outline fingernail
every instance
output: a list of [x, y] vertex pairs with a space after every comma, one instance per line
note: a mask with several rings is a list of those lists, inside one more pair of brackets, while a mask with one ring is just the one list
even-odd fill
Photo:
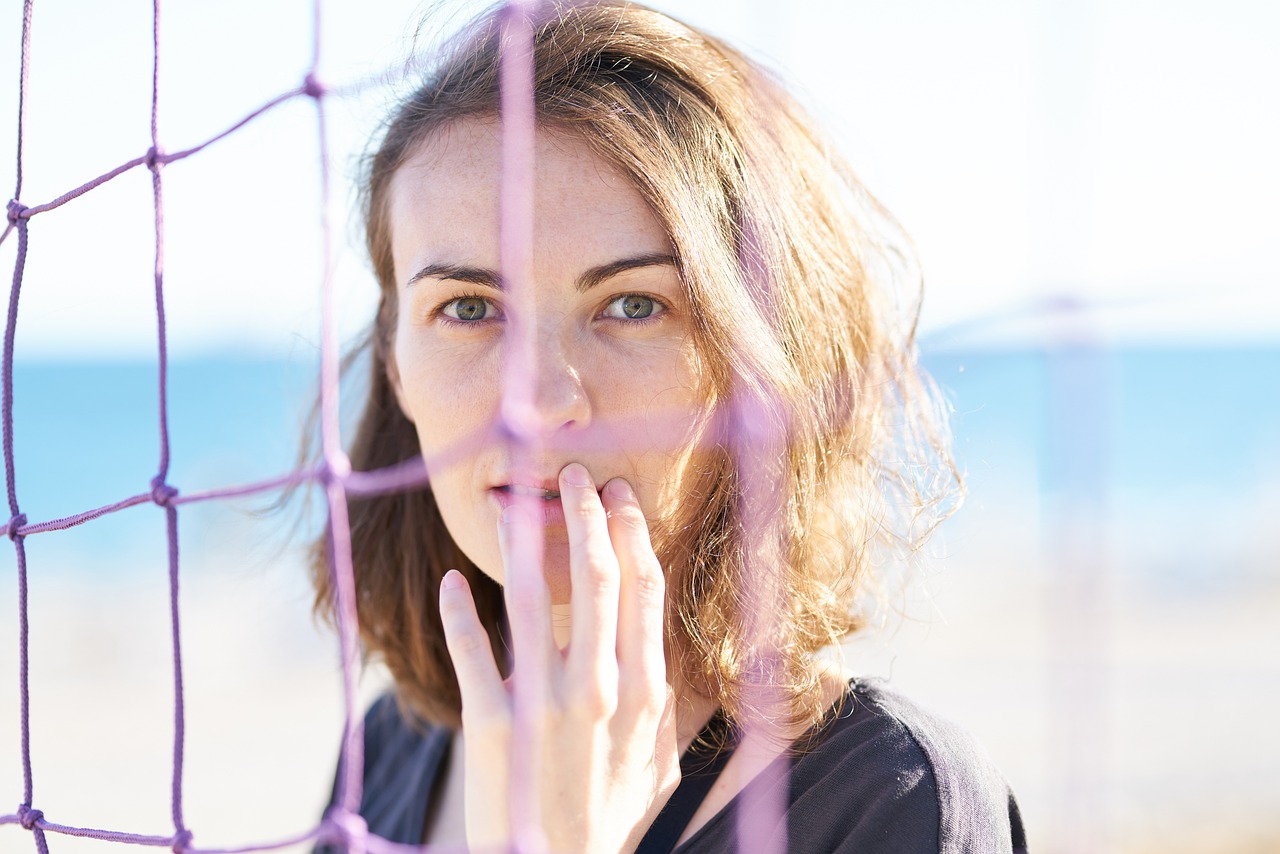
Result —
[[589, 488], [595, 486], [589, 473], [585, 467], [580, 464], [575, 463], [571, 463], [562, 470], [562, 478], [569, 484], [576, 487], [585, 488]]
[[441, 590], [453, 590], [460, 589], [463, 585], [463, 578], [460, 572], [456, 570], [449, 570], [442, 579], [441, 584]]
[[630, 500], [634, 498], [633, 490], [627, 481], [621, 478], [613, 478], [606, 486], [606, 490], [611, 496], [619, 499]]

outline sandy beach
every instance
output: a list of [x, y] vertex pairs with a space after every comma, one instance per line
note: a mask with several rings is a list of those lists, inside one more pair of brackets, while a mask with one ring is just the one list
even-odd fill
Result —
[[[845, 663], [862, 674], [880, 674], [977, 735], [1012, 782], [1038, 854], [1093, 852], [1188, 854], [1258, 854], [1280, 850], [1280, 736], [1272, 724], [1280, 715], [1280, 650], [1272, 617], [1280, 611], [1280, 584], [1261, 569], [1213, 588], [1176, 590], [1111, 568], [1092, 575], [1085, 600], [1078, 579], [1064, 584], [1059, 565], [1045, 559], [1034, 526], [1010, 527], [1012, 520], [987, 513], [933, 550], [940, 556], [896, 602], [904, 617], [848, 646]], [[182, 586], [186, 735], [183, 815], [199, 846], [224, 847], [270, 842], [304, 832], [316, 822], [329, 793], [343, 715], [335, 638], [311, 618], [309, 592], [297, 552], [278, 547], [278, 521], [226, 510], [187, 537]], [[167, 590], [160, 540], [154, 562], [125, 569], [58, 566], [46, 559], [48, 537], [28, 540], [31, 572], [31, 732], [36, 804], [51, 822], [159, 835], [171, 833], [172, 697]], [[10, 812], [23, 795], [18, 743], [16, 592], [0, 591], [0, 660], [8, 674], [0, 698], [0, 780]], [[73, 854], [122, 850], [119, 845], [55, 835], [51, 850]], [[25, 830], [0, 826], [0, 852], [34, 850]], [[385, 687], [386, 676], [375, 666], [360, 678], [360, 708]], [[987, 540], [983, 526], [1026, 533]], [[1025, 565], [1010, 565], [1011, 552], [1033, 556]]]

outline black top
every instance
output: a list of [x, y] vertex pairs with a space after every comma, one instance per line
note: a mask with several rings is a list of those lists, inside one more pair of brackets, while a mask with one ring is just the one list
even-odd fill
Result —
[[[1009, 787], [980, 746], [963, 730], [925, 711], [877, 679], [853, 680], [846, 698], [816, 728], [761, 773], [678, 849], [679, 854], [719, 854], [741, 850], [826, 854], [1025, 854], [1027, 848], [1018, 808]], [[372, 833], [397, 842], [417, 844], [422, 840], [427, 803], [451, 741], [451, 730], [440, 727], [413, 728], [402, 719], [390, 694], [373, 704], [365, 719], [364, 789], [360, 810]], [[668, 854], [728, 757], [728, 749], [716, 756], [691, 750], [682, 759], [682, 781], [641, 844], [638, 854]], [[740, 825], [752, 838], [738, 845]], [[777, 818], [785, 784], [785, 816]], [[708, 729], [723, 725], [718, 715]]]

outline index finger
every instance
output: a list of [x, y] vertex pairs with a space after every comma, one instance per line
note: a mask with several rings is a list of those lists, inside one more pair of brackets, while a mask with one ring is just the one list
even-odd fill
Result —
[[558, 658], [551, 626], [550, 596], [543, 572], [543, 533], [539, 516], [518, 501], [504, 509], [498, 525], [499, 543], [504, 570], [503, 592], [511, 634], [517, 713], [523, 701], [537, 703], [545, 700], [552, 660]]

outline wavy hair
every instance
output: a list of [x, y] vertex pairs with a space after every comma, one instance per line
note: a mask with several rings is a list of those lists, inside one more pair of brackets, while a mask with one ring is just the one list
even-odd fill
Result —
[[[739, 724], [761, 719], [790, 731], [816, 723], [824, 711], [817, 654], [868, 623], [888, 568], [911, 555], [960, 498], [960, 481], [948, 450], [945, 411], [935, 387], [917, 365], [914, 341], [919, 289], [910, 242], [889, 214], [868, 193], [794, 98], [766, 70], [721, 41], [640, 4], [605, 1], [546, 6], [534, 22], [535, 106], [538, 125], [580, 138], [630, 179], [668, 231], [687, 296], [708, 400], [707, 448], [681, 502], [652, 523], [655, 549], [667, 574], [668, 657], [688, 685], [709, 695]], [[429, 487], [405, 493], [352, 500], [350, 514], [359, 619], [365, 649], [389, 665], [401, 703], [427, 721], [458, 726], [461, 703], [436, 604], [439, 581], [450, 567], [466, 574], [499, 660], [504, 661], [502, 590], [467, 559], [450, 536]], [[427, 138], [455, 121], [498, 116], [498, 59], [503, 43], [500, 10], [481, 15], [441, 52], [421, 83], [392, 113], [365, 160], [361, 192], [367, 247], [382, 298], [366, 345], [371, 356], [370, 392], [350, 451], [354, 469], [371, 471], [418, 455], [417, 432], [398, 407], [387, 370], [397, 309], [387, 200], [393, 175]], [[318, 610], [331, 608], [330, 563], [323, 540], [312, 551]]]

